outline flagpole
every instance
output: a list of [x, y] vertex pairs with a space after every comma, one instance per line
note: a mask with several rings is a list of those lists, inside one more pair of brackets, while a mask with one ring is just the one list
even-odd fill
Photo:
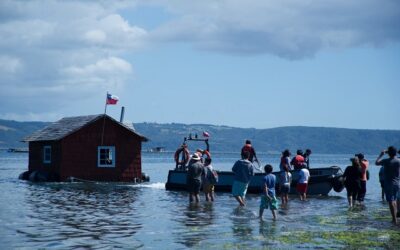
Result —
[[105, 120], [106, 116], [107, 104], [108, 91], [107, 90], [106, 99], [104, 112], [103, 123], [101, 138], [101, 146], [103, 146], [104, 131], [105, 127]]

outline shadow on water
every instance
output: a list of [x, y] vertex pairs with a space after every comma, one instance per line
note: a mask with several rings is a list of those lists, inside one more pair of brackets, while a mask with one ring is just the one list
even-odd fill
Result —
[[[97, 245], [114, 246], [126, 246], [139, 247], [143, 244], [131, 238], [126, 240], [137, 232], [142, 227], [140, 215], [134, 205], [137, 198], [140, 193], [135, 189], [125, 186], [110, 184], [90, 184], [86, 183], [60, 184], [49, 183], [51, 184], [30, 184], [28, 190], [25, 194], [25, 202], [31, 209], [30, 217], [26, 228], [18, 230], [18, 233], [23, 235], [31, 241], [36, 242], [38, 247], [53, 247], [57, 246], [80, 247], [86, 247], [91, 248]], [[47, 230], [36, 230], [39, 228], [44, 228]]]

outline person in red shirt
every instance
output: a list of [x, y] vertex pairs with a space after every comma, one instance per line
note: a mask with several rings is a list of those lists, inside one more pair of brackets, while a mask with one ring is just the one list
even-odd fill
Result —
[[294, 168], [294, 170], [300, 170], [304, 167], [306, 167], [306, 164], [303, 155], [303, 151], [301, 150], [297, 150], [296, 155], [291, 161], [290, 163]]
[[258, 163], [259, 163], [254, 147], [252, 145], [250, 140], [246, 140], [244, 145], [241, 150], [241, 155], [243, 159], [244, 153], [245, 152], [249, 152], [250, 155], [248, 160], [253, 163], [254, 161]]
[[364, 154], [360, 153], [356, 154], [355, 155], [359, 160], [361, 168], [361, 172], [360, 189], [357, 195], [357, 202], [361, 205], [363, 205], [365, 196], [366, 194], [367, 172], [369, 165], [369, 161], [364, 158]]

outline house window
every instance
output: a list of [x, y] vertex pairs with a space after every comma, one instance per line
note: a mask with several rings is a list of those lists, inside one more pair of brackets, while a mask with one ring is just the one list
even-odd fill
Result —
[[102, 146], [98, 147], [98, 167], [115, 167], [115, 147], [113, 146]]
[[43, 151], [43, 163], [51, 163], [51, 146], [44, 146]]

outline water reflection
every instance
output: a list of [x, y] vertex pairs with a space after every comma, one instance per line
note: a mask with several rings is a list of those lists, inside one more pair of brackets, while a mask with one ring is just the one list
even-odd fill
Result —
[[201, 242], [215, 236], [215, 233], [209, 225], [213, 225], [214, 217], [214, 209], [212, 203], [190, 203], [186, 208], [184, 212], [184, 216], [179, 218], [180, 222], [185, 226], [177, 232], [178, 236], [178, 242], [188, 247], [192, 247], [197, 245]]
[[260, 220], [259, 225], [259, 234], [261, 235], [264, 240], [262, 243], [262, 246], [266, 248], [270, 248], [275, 243], [275, 239], [277, 234], [277, 226], [276, 221], [272, 221], [268, 222], [264, 220]]
[[246, 244], [251, 242], [248, 241], [253, 237], [253, 231], [254, 229], [250, 222], [251, 219], [256, 219], [257, 216], [256, 216], [255, 212], [251, 211], [244, 207], [238, 206], [233, 210], [231, 218], [232, 224], [232, 229], [233, 235], [234, 235], [238, 245], [241, 247], [246, 247], [245, 243]]
[[[124, 245], [128, 244], [132, 246], [139, 246], [143, 244], [135, 240], [125, 240], [137, 232], [142, 227], [140, 215], [134, 205], [137, 196], [141, 194], [136, 191], [138, 190], [127, 187], [110, 184], [94, 184], [81, 183], [77, 184], [36, 184], [30, 185], [25, 197], [27, 205], [31, 207], [31, 211], [28, 225], [25, 229], [17, 231], [34, 242], [50, 244], [59, 244], [68, 239], [68, 246], [83, 247], [93, 247], [97, 244], [104, 244], [110, 246]], [[43, 230], [36, 230], [39, 228]]]

